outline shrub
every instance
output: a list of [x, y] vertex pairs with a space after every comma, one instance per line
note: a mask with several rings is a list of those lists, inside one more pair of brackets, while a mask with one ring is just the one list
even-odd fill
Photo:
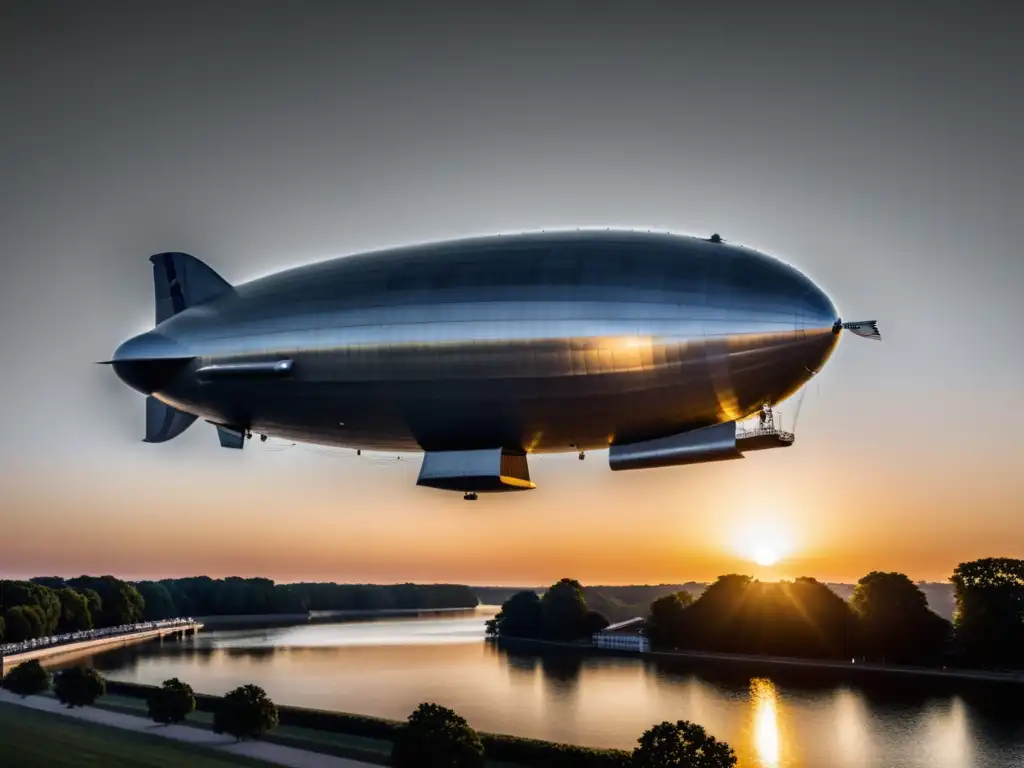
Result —
[[71, 667], [58, 673], [54, 679], [54, 690], [59, 701], [70, 708], [91, 705], [106, 692], [106, 686], [104, 678], [93, 669], [84, 667]]
[[681, 720], [675, 723], [665, 722], [654, 726], [642, 735], [632, 757], [632, 765], [636, 768], [732, 768], [736, 765], [737, 759], [731, 747], [706, 733], [703, 727], [687, 721]]
[[22, 697], [46, 692], [49, 688], [51, 683], [51, 674], [43, 668], [38, 660], [30, 660], [15, 667], [2, 679], [2, 687], [13, 693]]
[[242, 686], [231, 691], [222, 699], [214, 715], [213, 729], [215, 733], [227, 733], [239, 740], [258, 737], [278, 725], [278, 710], [262, 688], [251, 684]]
[[180, 723], [191, 713], [196, 710], [196, 701], [194, 693], [191, 687], [177, 679], [173, 678], [162, 683], [162, 687], [153, 691], [148, 698], [149, 715], [156, 723], [167, 724]]
[[470, 727], [466, 720], [450, 709], [431, 703], [423, 703], [410, 715], [406, 724], [399, 730], [392, 750], [391, 759], [393, 768], [481, 768], [484, 764], [484, 748], [474, 729]]

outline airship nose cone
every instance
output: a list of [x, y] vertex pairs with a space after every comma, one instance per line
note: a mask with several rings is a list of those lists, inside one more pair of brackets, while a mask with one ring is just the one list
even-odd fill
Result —
[[805, 277], [807, 288], [796, 303], [797, 317], [797, 325], [800, 330], [831, 330], [839, 318], [838, 310], [825, 291]]
[[151, 331], [132, 338], [121, 344], [115, 351], [112, 362], [112, 366], [117, 376], [128, 386], [146, 395], [159, 391], [169, 383], [192, 359], [180, 345], [171, 339], [158, 333]]
[[806, 360], [803, 364], [806, 371], [812, 374], [820, 370], [830, 358], [838, 342], [841, 325], [837, 308], [824, 290], [807, 278], [802, 276], [806, 287], [794, 304], [797, 333], [806, 355]]

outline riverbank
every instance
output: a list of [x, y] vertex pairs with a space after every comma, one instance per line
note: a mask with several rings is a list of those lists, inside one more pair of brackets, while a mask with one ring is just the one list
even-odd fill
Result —
[[670, 662], [676, 661], [714, 662], [765, 669], [777, 669], [781, 668], [827, 670], [858, 675], [891, 676], [904, 676], [935, 680], [962, 681], [1024, 685], [1024, 673], [961, 669], [957, 668], [935, 668], [838, 661], [691, 651], [657, 651], [639, 652], [617, 649], [601, 648], [589, 643], [568, 643], [533, 639], [504, 637], [500, 638], [488, 638], [488, 642], [494, 642], [506, 647], [517, 648], [557, 649], [590, 655], [629, 657], [645, 660]]

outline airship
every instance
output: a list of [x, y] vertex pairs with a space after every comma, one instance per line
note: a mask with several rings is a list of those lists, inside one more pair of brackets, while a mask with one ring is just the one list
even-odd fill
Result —
[[474, 500], [478, 493], [533, 490], [528, 464], [530, 454], [607, 449], [611, 470], [645, 469], [741, 458], [752, 451], [793, 445], [794, 436], [771, 426], [746, 430], [737, 426], [792, 396], [825, 366], [844, 331], [880, 340], [877, 322], [844, 322], [824, 290], [788, 263], [714, 235], [708, 238], [634, 231], [578, 230], [490, 236], [414, 245], [340, 257], [232, 285], [199, 259], [179, 251], [152, 255], [156, 310], [154, 329], [123, 342], [107, 362], [124, 383], [147, 396], [145, 443], [161, 443], [175, 438], [200, 419], [215, 425], [221, 446], [240, 450], [254, 434], [319, 445], [423, 455], [417, 485], [459, 492]]

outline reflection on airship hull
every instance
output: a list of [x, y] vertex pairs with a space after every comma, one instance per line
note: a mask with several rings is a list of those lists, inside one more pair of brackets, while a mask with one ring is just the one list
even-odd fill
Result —
[[[740, 420], [791, 395], [826, 363], [843, 327], [833, 303], [812, 281], [790, 266], [752, 250], [713, 240], [632, 232], [586, 231], [467, 239], [351, 256], [298, 268], [233, 288], [198, 260], [177, 252], [153, 256], [157, 298], [157, 328], [119, 347], [112, 362], [121, 378], [165, 405], [239, 432], [253, 431], [299, 441], [373, 450], [421, 451], [450, 457], [432, 466], [458, 466], [453, 453], [498, 450], [495, 456], [601, 448], [663, 438]], [[433, 485], [470, 490], [455, 481]], [[526, 478], [508, 486], [533, 487]]]

